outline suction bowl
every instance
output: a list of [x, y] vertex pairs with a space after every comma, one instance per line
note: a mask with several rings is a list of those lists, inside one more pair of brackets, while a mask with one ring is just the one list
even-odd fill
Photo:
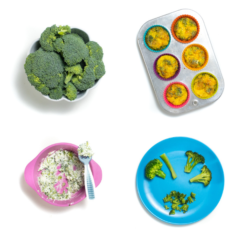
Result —
[[[77, 152], [78, 146], [73, 144], [67, 143], [58, 143], [51, 145], [42, 150], [26, 167], [25, 169], [24, 176], [27, 183], [44, 201], [50, 204], [57, 206], [64, 207], [73, 205], [85, 199], [86, 197], [85, 187], [82, 187], [71, 199], [67, 200], [60, 201], [54, 200], [50, 200], [45, 194], [41, 192], [38, 182], [38, 178], [39, 174], [38, 170], [42, 161], [48, 154], [50, 152], [62, 149], [74, 152], [75, 154], [79, 154]], [[102, 171], [99, 165], [93, 160], [90, 161], [90, 166], [93, 176], [96, 188], [101, 182], [102, 178]]]

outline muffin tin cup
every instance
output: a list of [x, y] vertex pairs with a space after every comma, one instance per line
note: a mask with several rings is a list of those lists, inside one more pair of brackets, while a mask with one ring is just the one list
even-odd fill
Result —
[[[203, 46], [199, 44], [192, 44], [188, 46], [183, 50], [182, 57], [182, 61], [187, 68], [193, 71], [197, 71], [201, 70], [206, 67], [207, 64], [209, 59], [209, 55], [207, 49]], [[204, 64], [200, 67], [198, 68], [193, 68], [188, 65], [185, 60], [184, 55], [185, 51], [189, 48], [193, 46], [196, 46], [202, 48], [205, 52], [206, 56], [206, 60]]]
[[[175, 55], [167, 53], [163, 54], [162, 54], [156, 58], [153, 65], [153, 69], [157, 77], [161, 79], [162, 80], [167, 81], [172, 80], [178, 76], [180, 72], [181, 68], [181, 65], [179, 60]], [[178, 67], [178, 69], [172, 77], [168, 78], [164, 78], [160, 76], [156, 69], [157, 60], [162, 56], [165, 56], [163, 55], [168, 55], [174, 57], [178, 62], [179, 69]]]
[[[200, 25], [196, 19], [195, 17], [194, 19], [194, 17], [190, 15], [184, 14], [185, 15], [181, 15], [176, 18], [175, 19], [172, 24], [171, 27], [171, 32], [173, 36], [178, 42], [186, 44], [187, 43], [189, 43], [193, 41], [198, 37], [200, 30]], [[197, 34], [192, 39], [188, 40], [182, 40], [177, 37], [174, 31], [174, 27], [176, 23], [180, 18], [184, 18], [185, 17], [192, 19], [197, 25]]]
[[[165, 89], [163, 93], [163, 97], [166, 104], [172, 108], [176, 108], [175, 109], [184, 107], [189, 101], [190, 97], [190, 93], [189, 89], [186, 85], [181, 82], [173, 82], [169, 84], [168, 84]], [[182, 85], [186, 88], [188, 95], [186, 101], [180, 105], [175, 105], [169, 102], [166, 96], [167, 92], [167, 89], [172, 85], [174, 84], [178, 84]]]
[[[158, 53], [163, 51], [167, 49], [170, 44], [171, 40], [171, 35], [168, 29], [167, 30], [164, 26], [160, 25], [154, 25], [150, 27], [146, 30], [146, 31], [143, 38], [144, 43], [148, 50], [150, 50], [150, 51]], [[168, 32], [169, 38], [169, 42], [167, 46], [163, 49], [159, 50], [154, 50], [149, 47], [146, 42], [145, 38], [148, 31], [152, 28], [154, 27], [161, 27]]]
[[[206, 72], [200, 72], [202, 73], [198, 73], [193, 79], [191, 83], [191, 87], [192, 91], [196, 97], [198, 97], [200, 99], [209, 99], [211, 98], [217, 93], [219, 85], [218, 80], [212, 73]], [[200, 97], [196, 94], [195, 94], [193, 86], [195, 79], [200, 75], [202, 74], [208, 74], [212, 76], [217, 82], [217, 87], [213, 95], [209, 97], [205, 98], [202, 98]]]

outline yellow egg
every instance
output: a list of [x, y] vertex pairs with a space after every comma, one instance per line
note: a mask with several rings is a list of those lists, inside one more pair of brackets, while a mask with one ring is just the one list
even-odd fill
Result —
[[177, 84], [178, 83], [174, 84], [171, 84], [173, 85], [169, 86], [166, 92], [166, 97], [168, 101], [174, 105], [178, 106], [182, 104], [187, 100], [188, 96], [188, 92], [186, 88], [181, 84]]
[[166, 79], [170, 78], [174, 76], [179, 67], [177, 59], [175, 57], [168, 55], [162, 55], [157, 61], [156, 66], [156, 70], [161, 77], [165, 79]]
[[193, 39], [196, 35], [198, 30], [196, 22], [192, 20], [193, 19], [187, 17], [183, 17], [178, 20], [174, 26], [174, 32], [177, 38], [181, 40], [186, 41]]
[[200, 74], [195, 78], [193, 83], [192, 86], [193, 91], [196, 96], [200, 98], [205, 99], [212, 97], [216, 92], [218, 87], [218, 83], [216, 79], [211, 74], [205, 73], [201, 73], [203, 74]]
[[207, 54], [203, 47], [200, 46], [202, 45], [192, 45], [188, 47], [187, 47], [185, 51], [184, 52], [183, 56], [184, 58], [184, 62], [190, 67], [196, 69], [203, 67], [207, 60]]
[[150, 49], [151, 48], [152, 50], [156, 50], [156, 51], [165, 49], [168, 45], [170, 40], [170, 37], [168, 31], [167, 31], [163, 28], [159, 26], [155, 26], [151, 28], [150, 28], [147, 33], [145, 39], [146, 43]]

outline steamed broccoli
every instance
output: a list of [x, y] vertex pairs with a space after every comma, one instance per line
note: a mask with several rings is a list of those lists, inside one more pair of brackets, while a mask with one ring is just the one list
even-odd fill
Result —
[[46, 28], [44, 32], [41, 35], [40, 40], [40, 44], [43, 49], [47, 51], [54, 51], [54, 44], [53, 44], [57, 39], [57, 38], [62, 36], [68, 33], [71, 33], [71, 30], [69, 26], [62, 26], [56, 27], [58, 26], [54, 25], [51, 27]]
[[189, 203], [192, 203], [193, 201], [192, 197], [190, 195], [187, 199]]
[[65, 84], [67, 84], [72, 78], [72, 77], [74, 74], [79, 75], [82, 73], [82, 69], [80, 65], [81, 64], [77, 64], [77, 65], [69, 67], [70, 66], [65, 67], [65, 71], [68, 72], [68, 73], [65, 80]]
[[103, 56], [103, 51], [101, 46], [97, 43], [93, 41], [90, 41], [86, 44], [89, 50], [89, 55], [97, 60], [102, 60]]
[[206, 165], [205, 164], [201, 170], [201, 173], [198, 175], [190, 179], [191, 184], [193, 182], [200, 182], [204, 184], [205, 186], [209, 185], [210, 181], [211, 181], [212, 177], [211, 171], [208, 169]]
[[148, 179], [152, 179], [156, 176], [158, 176], [164, 179], [165, 179], [166, 175], [161, 169], [163, 165], [160, 160], [156, 159], [152, 160], [146, 165], [145, 171], [145, 174]]
[[177, 178], [177, 175], [174, 170], [166, 154], [165, 153], [160, 156], [165, 163], [169, 169], [171, 173], [173, 179]]
[[165, 203], [168, 202], [172, 202], [172, 198], [170, 194], [169, 196], [167, 193], [166, 197], [163, 198], [163, 200]]
[[196, 195], [195, 193], [191, 192], [191, 197], [195, 199]]
[[185, 204], [183, 204], [183, 207], [182, 205], [181, 210], [184, 212], [182, 213], [186, 213], [188, 211], [189, 205]]
[[169, 215], [174, 215], [175, 214], [175, 210], [173, 208], [169, 213]]
[[47, 95], [51, 92], [51, 89], [54, 89], [62, 85], [62, 82], [64, 78], [64, 64], [61, 58], [57, 53], [53, 52], [47, 52], [40, 48], [40, 49], [35, 52], [30, 54], [27, 58], [24, 67], [29, 81], [36, 89], [37, 90], [41, 92], [42, 94]]
[[172, 206], [172, 209], [177, 210], [181, 212], [181, 207], [180, 209], [179, 204], [172, 204], [171, 208]]
[[164, 208], [167, 210], [170, 208], [166, 205], [164, 205]]
[[74, 85], [70, 82], [69, 82], [66, 87], [66, 91], [65, 91], [64, 95], [66, 95], [69, 100], [73, 100], [76, 99], [77, 95], [77, 90]]
[[56, 41], [56, 42], [54, 45], [53, 43], [55, 51], [61, 53], [64, 59], [64, 60], [68, 66], [72, 66], [75, 65], [83, 60], [88, 58], [89, 56], [89, 51], [83, 40], [79, 35], [75, 34], [71, 33], [73, 34], [69, 34], [62, 36], [60, 40]]
[[205, 158], [201, 155], [198, 154], [198, 153], [190, 151], [187, 151], [185, 154], [188, 156], [187, 163], [185, 167], [185, 172], [190, 173], [195, 166], [199, 163], [203, 163], [204, 165], [205, 161]]

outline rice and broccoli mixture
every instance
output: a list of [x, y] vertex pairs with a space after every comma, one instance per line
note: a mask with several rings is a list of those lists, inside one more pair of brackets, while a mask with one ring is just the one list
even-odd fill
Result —
[[41, 171], [41, 175], [38, 178], [38, 182], [41, 190], [44, 194], [48, 196], [49, 199], [56, 200], [66, 200], [70, 199], [73, 194], [80, 190], [84, 185], [84, 165], [79, 160], [77, 156], [72, 152], [65, 150], [57, 150], [59, 151], [50, 152], [46, 158], [42, 162], [38, 171]]

